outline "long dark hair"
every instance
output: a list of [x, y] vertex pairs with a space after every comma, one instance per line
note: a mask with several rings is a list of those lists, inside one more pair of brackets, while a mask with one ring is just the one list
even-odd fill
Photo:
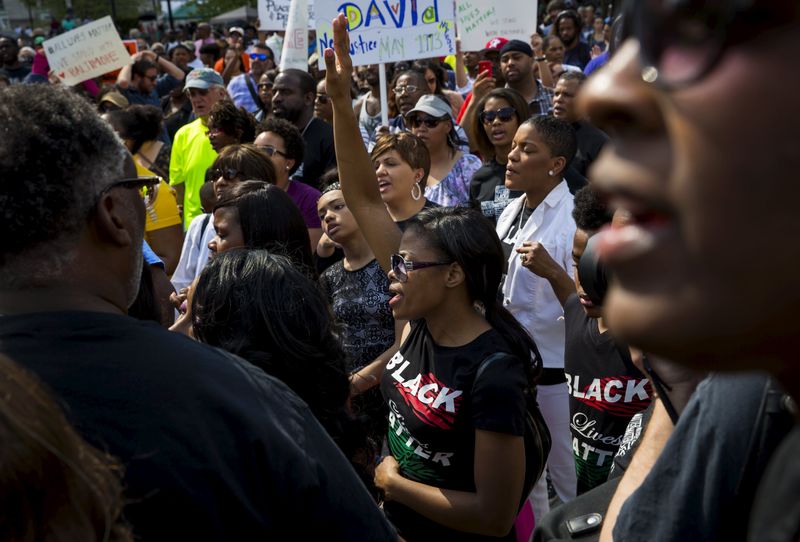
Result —
[[138, 153], [145, 142], [156, 140], [162, 129], [162, 113], [159, 108], [149, 105], [143, 105], [135, 104], [125, 109], [107, 112], [107, 119], [123, 139], [129, 139], [133, 141], [133, 146], [130, 152], [134, 155]]
[[337, 338], [331, 313], [326, 300], [314, 282], [296, 268], [287, 257], [266, 251], [240, 248], [228, 251], [212, 259], [199, 277], [192, 303], [193, 331], [198, 340], [236, 354], [283, 381], [309, 405], [310, 409], [349, 459], [362, 452], [368, 446], [365, 427], [348, 413], [346, 405], [349, 394], [349, 382], [346, 372], [346, 356]]
[[519, 127], [529, 116], [529, 108], [528, 104], [524, 98], [518, 91], [508, 88], [497, 88], [489, 92], [478, 104], [478, 109], [473, 121], [473, 132], [476, 138], [475, 144], [485, 160], [496, 155], [495, 147], [489, 138], [486, 134], [480, 115], [484, 110], [489, 99], [494, 98], [502, 99], [508, 102], [515, 111]]
[[315, 268], [310, 248], [310, 240], [307, 227], [301, 213], [289, 195], [277, 186], [259, 181], [249, 180], [234, 185], [231, 189], [216, 205], [214, 210], [231, 207], [237, 210], [244, 241], [246, 247], [265, 249], [285, 255], [290, 258], [299, 269], [311, 278], [316, 278]]
[[512, 354], [529, 363], [523, 363], [528, 374], [530, 389], [534, 390], [542, 369], [542, 360], [534, 341], [522, 325], [502, 305], [498, 297], [498, 292], [503, 273], [505, 258], [501, 243], [491, 222], [478, 211], [465, 208], [430, 208], [422, 211], [409, 223], [406, 232], [412, 231], [425, 239], [429, 246], [440, 253], [445, 258], [457, 262], [463, 270], [467, 289], [471, 299], [484, 312], [486, 320], [506, 341]]

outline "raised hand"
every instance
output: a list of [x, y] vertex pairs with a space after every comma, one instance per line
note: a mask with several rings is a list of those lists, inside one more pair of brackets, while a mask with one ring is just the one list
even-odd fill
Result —
[[350, 104], [351, 75], [353, 71], [352, 61], [349, 51], [350, 46], [349, 35], [347, 31], [348, 22], [344, 14], [340, 14], [332, 21], [334, 49], [327, 48], [323, 53], [326, 69], [326, 85], [327, 93], [334, 103], [341, 103], [345, 99]]

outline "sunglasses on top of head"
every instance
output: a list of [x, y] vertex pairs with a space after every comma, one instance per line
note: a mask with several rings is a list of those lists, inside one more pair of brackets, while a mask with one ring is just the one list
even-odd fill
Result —
[[800, 8], [797, 0], [628, 0], [623, 11], [619, 42], [632, 37], [639, 41], [642, 66], [642, 80], [667, 88], [675, 88], [688, 85], [701, 80], [711, 72], [730, 46], [753, 39], [767, 31], [796, 20]]
[[508, 122], [515, 118], [516, 118], [516, 110], [512, 107], [504, 107], [494, 111], [485, 110], [480, 113], [479, 117], [482, 123], [487, 124], [491, 124], [495, 119], [499, 119], [502, 122]]

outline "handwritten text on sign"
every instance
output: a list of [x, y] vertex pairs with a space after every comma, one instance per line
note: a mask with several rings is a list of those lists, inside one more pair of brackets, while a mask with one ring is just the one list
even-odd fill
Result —
[[[354, 66], [450, 55], [455, 49], [454, 19], [455, 15], [452, 0], [340, 0], [335, 2], [317, 2], [317, 37], [320, 50], [333, 46], [331, 21], [340, 13], [344, 13], [348, 18], [350, 34], [350, 52]], [[322, 57], [319, 65], [323, 67]]]
[[[258, 5], [258, 11], [261, 30], [286, 30], [291, 2], [291, 0], [259, 0]], [[313, 0], [308, 0], [309, 22], [309, 29], [315, 29], [315, 9]], [[322, 2], [332, 0], [318, 0]]]
[[479, 51], [483, 49], [487, 41], [495, 37], [503, 37], [507, 39], [520, 39], [528, 43], [531, 32], [536, 28], [537, 0], [503, 0], [499, 2], [495, 0], [458, 0], [457, 13], [459, 32], [463, 51]]
[[106, 17], [82, 26], [46, 41], [42, 44], [50, 67], [64, 84], [71, 86], [102, 75], [131, 63], [131, 58], [122, 42], [110, 16]]

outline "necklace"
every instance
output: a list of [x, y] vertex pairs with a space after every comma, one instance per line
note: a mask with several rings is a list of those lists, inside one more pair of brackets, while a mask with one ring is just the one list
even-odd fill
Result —
[[530, 214], [523, 224], [523, 219], [525, 212], [526, 207], [527, 209], [527, 196], [525, 196], [521, 210], [517, 230], [515, 237], [521, 233], [523, 226], [527, 224], [527, 220], [529, 220], [531, 215]]

